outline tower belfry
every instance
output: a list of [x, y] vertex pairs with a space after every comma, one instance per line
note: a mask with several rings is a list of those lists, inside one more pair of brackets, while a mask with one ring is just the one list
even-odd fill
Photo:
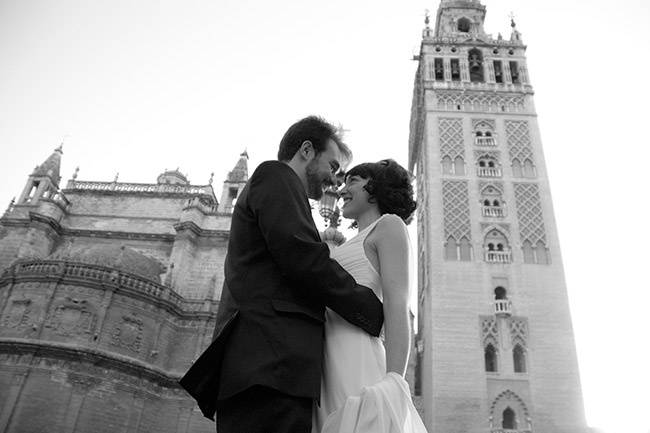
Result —
[[248, 180], [248, 162], [249, 156], [246, 150], [241, 153], [238, 161], [232, 171], [230, 171], [223, 185], [222, 195], [219, 204], [218, 212], [228, 213], [232, 212], [235, 202]]
[[586, 426], [573, 333], [552, 202], [522, 36], [511, 17], [511, 38], [484, 33], [486, 7], [478, 0], [441, 0], [433, 29], [425, 22], [414, 87], [409, 144], [409, 167], [417, 172], [418, 212], [418, 357], [420, 376], [415, 388], [421, 390], [425, 421], [429, 432], [586, 432]]

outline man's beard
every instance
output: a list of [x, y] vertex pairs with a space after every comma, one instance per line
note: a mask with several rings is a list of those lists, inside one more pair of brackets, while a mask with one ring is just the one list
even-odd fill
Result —
[[314, 161], [311, 161], [306, 168], [307, 190], [307, 194], [308, 198], [315, 200], [320, 200], [323, 194], [324, 183], [328, 179], [323, 179], [319, 177], [317, 170], [315, 167]]

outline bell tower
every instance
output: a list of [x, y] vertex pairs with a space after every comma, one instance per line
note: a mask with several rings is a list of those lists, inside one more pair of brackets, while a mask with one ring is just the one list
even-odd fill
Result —
[[243, 151], [240, 155], [239, 159], [232, 171], [229, 172], [227, 177], [223, 184], [222, 195], [219, 204], [218, 211], [222, 213], [232, 213], [235, 202], [248, 180], [248, 161], [249, 157], [247, 151]]
[[513, 19], [509, 39], [484, 33], [486, 7], [477, 0], [441, 0], [433, 29], [426, 17], [414, 86], [409, 143], [409, 167], [417, 173], [418, 211], [418, 338], [416, 346], [420, 373], [415, 388], [421, 391], [425, 422], [429, 432], [462, 432], [478, 433], [587, 432], [570, 313], [551, 195], [526, 60], [526, 47]]

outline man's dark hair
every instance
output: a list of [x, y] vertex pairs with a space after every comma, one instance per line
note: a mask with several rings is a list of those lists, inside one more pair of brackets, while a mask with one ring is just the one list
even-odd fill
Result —
[[328, 139], [332, 139], [337, 145], [344, 160], [343, 166], [352, 159], [352, 154], [349, 148], [342, 140], [338, 133], [337, 128], [322, 118], [317, 116], [308, 116], [293, 124], [286, 132], [281, 140], [278, 152], [278, 161], [290, 161], [298, 150], [304, 141], [311, 141], [317, 155], [325, 150]]

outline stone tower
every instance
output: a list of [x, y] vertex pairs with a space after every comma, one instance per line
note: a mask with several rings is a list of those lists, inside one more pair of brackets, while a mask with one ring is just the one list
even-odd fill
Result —
[[525, 46], [513, 20], [510, 38], [496, 37], [484, 33], [485, 6], [477, 0], [441, 0], [433, 29], [427, 17], [419, 56], [413, 98], [409, 150], [410, 169], [415, 169], [418, 177], [419, 313], [417, 350], [419, 379], [415, 389], [421, 393], [427, 427], [432, 433], [541, 432], [584, 432], [586, 427], [576, 354], [557, 231], [533, 98], [533, 91], [526, 68]]

